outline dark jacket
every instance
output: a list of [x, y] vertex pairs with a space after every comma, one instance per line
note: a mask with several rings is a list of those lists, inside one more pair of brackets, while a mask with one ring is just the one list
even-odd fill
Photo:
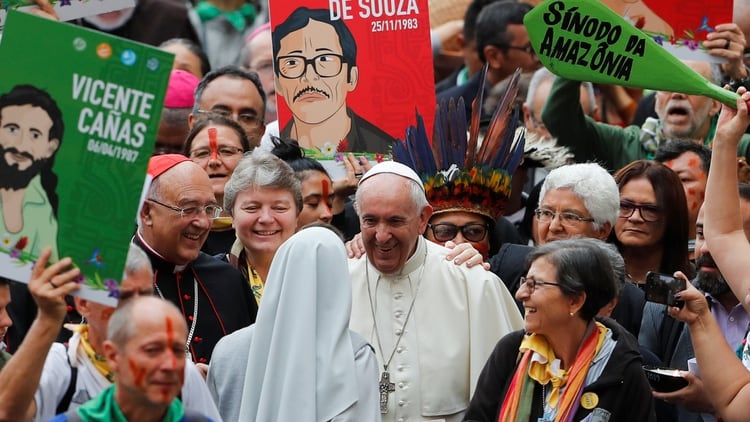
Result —
[[175, 271], [175, 265], [165, 260], [156, 254], [136, 235], [133, 242], [144, 250], [150, 259], [154, 273], [155, 292], [176, 305], [183, 313], [188, 329], [191, 327], [195, 303], [194, 288], [197, 284], [198, 296], [198, 307], [197, 322], [190, 345], [190, 350], [195, 363], [208, 363], [214, 347], [220, 338], [239, 329], [254, 323], [257, 312], [257, 305], [247, 284], [237, 270], [227, 263], [201, 252], [196, 260], [190, 263], [181, 271]]
[[[357, 152], [382, 153], [389, 153], [396, 141], [394, 138], [370, 122], [355, 113], [352, 109], [347, 107], [347, 113], [351, 121], [351, 125], [350, 130], [346, 137], [347, 143], [347, 147], [346, 151]], [[294, 121], [293, 117], [284, 127], [280, 133], [280, 138], [290, 138]], [[335, 145], [341, 140], [330, 140]]]
[[[617, 343], [600, 377], [591, 384], [583, 388], [583, 393], [594, 392], [598, 398], [598, 403], [594, 409], [586, 409], [581, 405], [572, 420], [580, 421], [594, 412], [609, 414], [609, 418], [596, 420], [621, 421], [655, 421], [651, 389], [643, 371], [641, 358], [635, 338], [611, 319], [603, 318], [598, 320], [612, 331], [612, 337]], [[493, 422], [497, 421], [502, 404], [515, 371], [519, 354], [519, 347], [525, 332], [521, 330], [507, 335], [500, 340], [490, 356], [480, 375], [476, 389], [464, 418], [467, 421], [482, 421]], [[530, 420], [535, 421], [542, 416], [542, 386], [536, 383], [534, 392]]]
[[[186, 4], [179, 0], [138, 0], [133, 15], [122, 27], [109, 31], [101, 31], [117, 36], [154, 46], [158, 46], [165, 41], [174, 38], [186, 38], [201, 46], [200, 40], [189, 22]], [[87, 28], [97, 29], [92, 25], [80, 18], [76, 23]]]

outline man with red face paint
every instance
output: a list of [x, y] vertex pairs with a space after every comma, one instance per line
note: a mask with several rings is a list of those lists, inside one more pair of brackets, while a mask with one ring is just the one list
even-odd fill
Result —
[[695, 258], [696, 225], [698, 213], [704, 201], [707, 180], [711, 158], [711, 151], [708, 147], [686, 140], [671, 140], [661, 145], [656, 151], [654, 159], [672, 169], [679, 177], [684, 189], [687, 201], [689, 224], [689, 242], [688, 247], [691, 259]]
[[[78, 325], [65, 324], [65, 328], [75, 331], [67, 347], [54, 341], [66, 311], [65, 295], [79, 289], [75, 279], [80, 273], [77, 268], [72, 268], [70, 258], [65, 258], [47, 267], [50, 249], [45, 249], [35, 267], [28, 287], [39, 310], [26, 338], [0, 374], [0, 385], [8, 387], [0, 389], [0, 421], [47, 421], [55, 415], [76, 408], [112, 385], [116, 372], [103, 357], [106, 349], [104, 345], [107, 335], [107, 325], [114, 312], [114, 308], [76, 297], [76, 304], [81, 314], [86, 317], [87, 323]], [[135, 245], [131, 245], [126, 263], [125, 276], [120, 286], [120, 300], [124, 302], [135, 296], [153, 296], [151, 267], [147, 255]], [[217, 420], [219, 415], [199, 371], [192, 363], [184, 365], [184, 386], [181, 392], [181, 398], [187, 408], [206, 414]]]
[[206, 421], [211, 419], [191, 411], [186, 411], [177, 397], [183, 385], [186, 356], [184, 352], [184, 343], [187, 336], [187, 326], [180, 311], [171, 303], [155, 297], [138, 297], [125, 302], [114, 312], [109, 320], [107, 338], [103, 345], [103, 354], [114, 375], [114, 384], [92, 399], [77, 408], [51, 419], [56, 422], [73, 421], [127, 421], [150, 422]]

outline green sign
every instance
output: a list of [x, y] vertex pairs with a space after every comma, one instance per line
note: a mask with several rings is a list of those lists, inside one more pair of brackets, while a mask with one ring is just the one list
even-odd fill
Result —
[[573, 80], [577, 80], [707, 96], [734, 107], [738, 95], [715, 85], [673, 56], [645, 34], [598, 1], [586, 0], [547, 0], [532, 9], [523, 19], [534, 49], [543, 65], [557, 75]]
[[26, 282], [33, 264], [44, 246], [53, 247], [53, 258], [70, 256], [84, 274], [82, 296], [101, 302], [114, 303], [123, 274], [128, 247], [133, 234], [148, 163], [154, 144], [174, 56], [155, 48], [77, 26], [40, 18], [21, 12], [9, 11], [0, 48], [0, 130], [0, 231], [0, 275]]

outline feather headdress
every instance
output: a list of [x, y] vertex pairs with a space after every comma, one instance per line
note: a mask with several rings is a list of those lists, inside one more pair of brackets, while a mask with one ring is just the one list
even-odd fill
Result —
[[393, 159], [411, 167], [422, 179], [429, 203], [433, 206], [435, 213], [451, 211], [467, 211], [484, 215], [494, 222], [502, 213], [505, 204], [511, 192], [511, 176], [524, 157], [524, 129], [516, 130], [519, 125], [519, 110], [512, 107], [518, 88], [520, 70], [516, 71], [508, 85], [505, 95], [493, 115], [483, 138], [480, 143], [479, 123], [482, 107], [486, 66], [480, 76], [482, 83], [472, 107], [472, 114], [467, 128], [463, 98], [440, 103], [437, 108], [431, 147], [422, 117], [416, 113], [417, 125], [407, 128], [405, 141], [396, 143], [393, 149]]

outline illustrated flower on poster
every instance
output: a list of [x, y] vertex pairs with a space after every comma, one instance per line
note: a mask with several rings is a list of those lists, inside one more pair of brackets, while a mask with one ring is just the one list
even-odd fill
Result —
[[16, 264], [23, 265], [35, 262], [36, 258], [25, 248], [29, 245], [29, 240], [27, 236], [23, 236], [14, 242], [12, 237], [9, 233], [5, 233], [0, 241], [0, 252], [7, 254]]
[[337, 151], [337, 147], [332, 144], [333, 143], [327, 142], [320, 148], [320, 151], [324, 157], [330, 158], [334, 157]]
[[120, 294], [119, 286], [116, 280], [112, 279], [107, 279], [103, 282], [105, 286], [109, 292], [108, 296], [119, 300]]
[[[708, 16], [703, 16], [700, 23], [696, 28], [683, 30], [683, 36], [671, 35], [659, 33], [642, 29], [644, 33], [650, 36], [658, 44], [665, 47], [665, 43], [667, 43], [674, 46], [687, 48], [693, 51], [701, 49], [702, 51], [707, 49], [700, 43], [703, 38], [700, 33], [706, 33], [715, 32], [715, 29], [709, 25], [708, 20], [709, 20]], [[641, 29], [642, 25], [638, 28]]]

